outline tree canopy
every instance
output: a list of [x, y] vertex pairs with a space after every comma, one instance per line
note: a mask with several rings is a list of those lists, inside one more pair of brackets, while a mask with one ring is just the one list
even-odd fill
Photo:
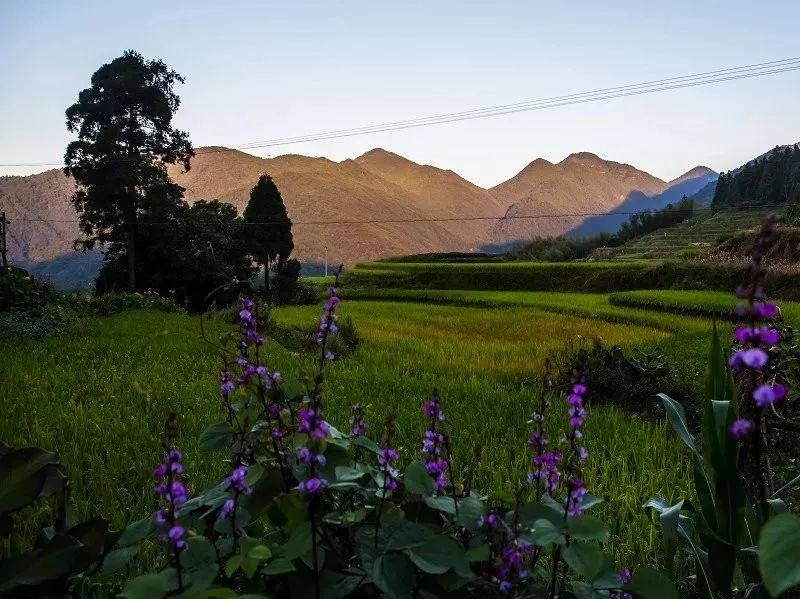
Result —
[[796, 186], [800, 185], [800, 147], [796, 146], [777, 147], [767, 155], [752, 161], [738, 170], [720, 174], [711, 206], [715, 209], [761, 207], [780, 207], [788, 202]]
[[166, 214], [180, 204], [184, 189], [169, 179], [165, 165], [178, 163], [188, 170], [194, 153], [187, 133], [173, 128], [172, 119], [181, 102], [173, 87], [184, 79], [160, 60], [148, 60], [131, 50], [99, 68], [92, 76], [90, 86], [79, 93], [77, 102], [66, 110], [67, 130], [77, 133], [78, 139], [68, 145], [65, 154], [65, 174], [72, 175], [80, 187], [71, 199], [79, 215], [81, 230], [85, 237], [75, 243], [89, 249], [99, 242], [105, 244], [118, 256], [121, 244], [126, 246], [128, 287], [136, 289], [136, 255], [140, 235], [139, 222], [151, 212]]
[[[255, 274], [247, 247], [240, 235], [242, 222], [234, 206], [215, 200], [195, 202], [191, 207], [183, 201], [175, 208], [165, 212], [154, 211], [144, 216], [140, 224], [140, 249], [137, 264], [137, 280], [140, 288], [154, 290], [160, 294], [173, 296], [178, 303], [185, 304], [191, 310], [205, 309], [204, 299], [209, 292], [234, 280], [246, 282]], [[106, 259], [96, 283], [96, 290], [101, 293], [124, 289], [127, 272], [125, 246], [119, 246], [106, 253]], [[232, 295], [216, 297], [217, 302], [225, 304], [234, 298], [239, 289], [231, 287]]]
[[243, 231], [249, 250], [254, 260], [265, 267], [265, 287], [269, 286], [269, 272], [271, 267], [278, 262], [287, 260], [294, 247], [292, 231], [292, 223], [287, 214], [280, 192], [270, 176], [262, 175], [252, 190], [249, 201], [243, 213], [244, 226]]

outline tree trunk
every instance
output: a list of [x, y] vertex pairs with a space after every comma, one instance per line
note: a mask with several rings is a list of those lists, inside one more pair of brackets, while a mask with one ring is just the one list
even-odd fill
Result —
[[135, 269], [135, 235], [132, 231], [128, 236], [127, 246], [128, 264], [128, 283], [129, 289], [132, 293], [136, 290]]
[[269, 293], [270, 289], [270, 283], [269, 279], [270, 265], [269, 261], [264, 263], [264, 288], [265, 292]]

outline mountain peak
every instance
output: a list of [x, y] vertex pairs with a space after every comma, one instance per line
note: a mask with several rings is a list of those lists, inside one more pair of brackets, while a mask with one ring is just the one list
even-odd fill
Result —
[[605, 161], [597, 155], [591, 152], [585, 151], [570, 154], [564, 161], [576, 160], [585, 161]]
[[698, 165], [676, 178], [670, 181], [668, 185], [673, 186], [679, 183], [695, 179], [710, 179], [715, 178], [719, 174], [705, 165]]

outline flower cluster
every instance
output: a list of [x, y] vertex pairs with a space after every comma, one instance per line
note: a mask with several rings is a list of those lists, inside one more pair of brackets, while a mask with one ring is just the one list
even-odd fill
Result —
[[365, 419], [364, 407], [360, 404], [355, 404], [351, 406], [351, 415], [349, 420], [351, 427], [350, 436], [354, 438], [363, 436], [368, 428], [368, 423]]
[[156, 510], [153, 516], [153, 520], [156, 525], [163, 529], [162, 540], [168, 543], [176, 554], [186, 549], [186, 542], [184, 541], [185, 529], [176, 522], [176, 510], [186, 503], [189, 494], [187, 488], [177, 477], [184, 472], [181, 452], [173, 449], [167, 452], [165, 461], [153, 470], [153, 476], [156, 482], [154, 486], [154, 494], [164, 501], [165, 505]]
[[[528, 473], [527, 479], [529, 484], [533, 484], [537, 481], [543, 481], [544, 491], [548, 494], [552, 494], [557, 488], [560, 482], [560, 476], [559, 465], [562, 459], [560, 452], [556, 451], [538, 453], [532, 457], [532, 471]], [[541, 437], [538, 437], [536, 442], [541, 443]], [[536, 434], [535, 432], [530, 434], [532, 438]], [[531, 448], [536, 448], [539, 446], [535, 445]]]
[[438, 423], [443, 422], [445, 417], [440, 402], [440, 398], [435, 390], [430, 399], [423, 404], [423, 411], [428, 421], [428, 428], [423, 435], [422, 447], [423, 463], [429, 475], [434, 479], [436, 490], [441, 491], [446, 488], [446, 473], [450, 465], [446, 457], [447, 438], [444, 433], [437, 429]]
[[[733, 332], [733, 340], [738, 347], [730, 357], [729, 366], [733, 372], [742, 376], [749, 375], [750, 387], [750, 396], [756, 409], [761, 410], [785, 398], [788, 390], [779, 382], [766, 380], [764, 370], [769, 361], [769, 350], [781, 342], [781, 332], [767, 322], [778, 316], [779, 311], [775, 304], [765, 299], [763, 284], [765, 273], [763, 262], [765, 252], [774, 237], [774, 219], [767, 219], [762, 226], [751, 254], [750, 278], [748, 284], [739, 286], [736, 291], [737, 297], [741, 300], [736, 310], [737, 315], [748, 321], [748, 325], [738, 325]], [[740, 418], [733, 422], [728, 429], [730, 436], [736, 439], [742, 439], [756, 429], [756, 425], [748, 418]]]
[[243, 296], [240, 300], [241, 308], [239, 314], [241, 329], [243, 338], [240, 344], [240, 348], [253, 344], [260, 346], [265, 343], [264, 338], [259, 335], [257, 331], [257, 320], [254, 311], [255, 304], [253, 300]]
[[528, 579], [530, 574], [525, 562], [527, 557], [534, 552], [534, 546], [526, 540], [518, 537], [513, 539], [503, 547], [500, 553], [500, 559], [498, 563], [495, 567], [492, 579], [497, 585], [499, 591], [504, 594], [509, 593], [513, 588], [515, 584], [524, 582]]
[[581, 428], [585, 422], [586, 410], [584, 406], [584, 397], [587, 392], [587, 387], [579, 378], [572, 383], [571, 391], [567, 397], [569, 431], [564, 440], [569, 443], [570, 449], [569, 457], [564, 467], [567, 480], [566, 511], [568, 515], [574, 517], [580, 516], [583, 510], [582, 505], [583, 499], [587, 492], [586, 488], [580, 476], [580, 462], [588, 457], [588, 450], [577, 442], [583, 437]]
[[234, 469], [230, 476], [226, 479], [227, 485], [227, 490], [234, 492], [234, 497], [226, 499], [219, 513], [219, 518], [224, 519], [229, 517], [235, 509], [240, 495], [249, 495], [252, 491], [246, 481], [247, 472], [248, 472], [247, 466], [243, 465], [237, 465]]
[[[609, 593], [609, 599], [633, 599], [633, 595], [627, 592], [619, 590], [614, 590]], [[620, 580], [620, 584], [623, 585], [627, 584], [631, 580], [632, 576], [630, 570], [623, 568], [618, 574]]]
[[338, 330], [336, 309], [340, 301], [338, 294], [338, 290], [336, 286], [331, 286], [328, 290], [328, 299], [322, 308], [322, 312], [314, 338], [317, 343], [323, 345], [325, 359], [332, 360], [336, 357], [331, 351], [324, 349], [324, 344], [328, 336], [336, 334]]
[[396, 449], [384, 445], [381, 449], [378, 458], [378, 462], [384, 477], [384, 483], [383, 487], [385, 491], [395, 491], [398, 487], [399, 471], [391, 465], [399, 459], [399, 454]]
[[317, 466], [326, 466], [326, 459], [323, 453], [314, 453], [313, 448], [317, 442], [327, 438], [330, 434], [330, 424], [318, 415], [318, 410], [308, 407], [298, 410], [297, 415], [298, 420], [297, 431], [307, 435], [309, 443], [298, 448], [297, 453], [298, 464], [305, 466], [308, 474], [306, 479], [300, 481], [296, 489], [302, 493], [315, 494], [327, 485], [327, 481], [317, 476], [316, 471]]

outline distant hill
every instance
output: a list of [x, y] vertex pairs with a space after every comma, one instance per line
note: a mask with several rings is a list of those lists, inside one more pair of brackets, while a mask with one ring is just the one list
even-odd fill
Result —
[[630, 193], [623, 202], [612, 209], [613, 214], [589, 217], [569, 232], [568, 236], [583, 236], [603, 232], [616, 232], [623, 222], [627, 221], [631, 213], [659, 210], [670, 204], [674, 204], [680, 201], [684, 195], [691, 196], [710, 183], [716, 181], [718, 174], [707, 167], [699, 166], [694, 168], [672, 181], [665, 183], [661, 191], [653, 194], [645, 194], [638, 190]]
[[[508, 206], [505, 217], [492, 227], [492, 236], [495, 242], [510, 242], [530, 238], [534, 233], [538, 235], [560, 235], [580, 225], [586, 218], [581, 214], [606, 212], [616, 209], [633, 193], [637, 192], [648, 196], [662, 192], [666, 184], [661, 180], [630, 165], [602, 159], [596, 155], [588, 152], [573, 153], [556, 165], [541, 159], [535, 160], [509, 180], [491, 189], [490, 192]], [[577, 216], [553, 218], [549, 217], [565, 213]], [[537, 217], [529, 220], [519, 217]]]
[[[248, 202], [250, 190], [262, 173], [271, 174], [281, 191], [294, 226], [296, 256], [305, 263], [352, 263], [396, 255], [441, 252], [472, 252], [489, 245], [503, 246], [517, 239], [563, 234], [580, 226], [586, 218], [578, 214], [615, 211], [622, 206], [658, 207], [704, 177], [712, 177], [711, 171], [694, 169], [678, 180], [668, 183], [630, 165], [606, 160], [587, 152], [576, 153], [555, 164], [542, 159], [535, 160], [510, 179], [490, 189], [482, 189], [452, 171], [417, 163], [378, 147], [354, 159], [337, 162], [321, 157], [286, 155], [265, 159], [222, 147], [199, 147], [190, 172], [170, 168], [170, 176], [186, 189], [186, 200], [215, 199], [229, 201], [241, 211]], [[99, 263], [98, 253], [73, 253], [72, 242], [80, 236], [69, 199], [75, 184], [57, 169], [28, 177], [0, 177], [0, 204], [13, 222], [9, 228], [11, 259], [65, 286], [90, 283]]]

